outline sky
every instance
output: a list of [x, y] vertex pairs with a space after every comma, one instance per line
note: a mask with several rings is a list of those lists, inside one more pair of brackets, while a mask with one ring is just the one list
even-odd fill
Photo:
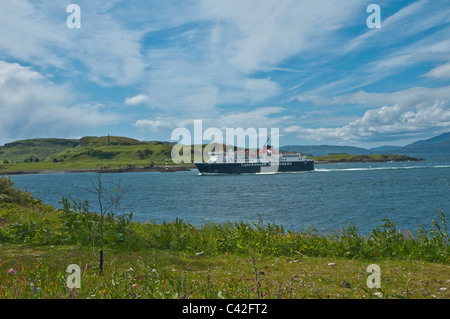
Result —
[[[350, 145], [370, 148], [385, 145], [403, 145], [450, 131], [450, 0], [419, 0], [415, 1], [387, 0], [136, 0], [115, 0], [0, 0], [0, 145], [20, 139], [53, 137], [66, 138], [113, 135], [130, 137], [145, 141], [170, 141], [172, 132], [177, 128], [193, 129], [194, 120], [202, 120], [203, 128], [279, 128], [280, 145]], [[366, 11], [371, 3], [380, 7], [380, 28], [369, 28], [375, 11]], [[80, 8], [79, 20], [72, 10], [67, 10], [72, 3]], [[79, 27], [69, 27], [79, 21]]]

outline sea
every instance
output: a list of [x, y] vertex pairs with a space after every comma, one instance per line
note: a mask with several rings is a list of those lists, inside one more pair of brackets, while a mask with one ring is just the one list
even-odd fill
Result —
[[[417, 234], [420, 225], [429, 230], [433, 219], [439, 220], [439, 210], [443, 211], [448, 220], [450, 216], [450, 155], [416, 155], [426, 161], [414, 162], [355, 163], [333, 164], [315, 164], [315, 171], [290, 173], [226, 175], [199, 175], [198, 170], [171, 172], [106, 173], [100, 176], [105, 193], [114, 196], [120, 191], [120, 210], [115, 214], [128, 214], [132, 211], [133, 221], [159, 223], [180, 219], [193, 225], [200, 226], [210, 223], [243, 222], [268, 224], [272, 223], [282, 226], [287, 230], [298, 231], [314, 228], [323, 233], [342, 229], [350, 225], [356, 226], [360, 235], [367, 235], [374, 229], [384, 224], [385, 217], [396, 224], [398, 230]], [[50, 174], [16, 175], [11, 177], [15, 185], [47, 203], [59, 208], [63, 197], [73, 200], [89, 201], [92, 210], [98, 211], [97, 173], [57, 173]], [[107, 204], [111, 201], [105, 196], [102, 201]]]

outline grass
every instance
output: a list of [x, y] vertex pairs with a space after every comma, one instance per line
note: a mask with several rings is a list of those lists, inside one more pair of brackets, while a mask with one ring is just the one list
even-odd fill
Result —
[[[207, 299], [231, 298], [235, 299], [310, 298], [345, 298], [360, 299], [383, 298], [440, 298], [449, 299], [448, 266], [440, 264], [417, 261], [407, 262], [396, 260], [381, 261], [377, 263], [381, 269], [381, 289], [368, 289], [366, 283], [368, 276], [367, 270], [368, 262], [343, 258], [303, 257], [299, 258], [266, 256], [258, 256], [253, 259], [249, 256], [230, 254], [217, 255], [205, 254], [201, 255], [180, 251], [150, 249], [142, 251], [107, 250], [104, 270], [102, 275], [98, 273], [96, 256], [87, 247], [71, 246], [61, 246], [47, 247], [10, 244], [2, 247], [2, 257], [0, 271], [0, 298], [37, 298], [54, 299], [58, 298], [127, 299], [141, 298], [174, 299], [184, 298]], [[71, 264], [78, 264], [81, 269], [81, 289], [69, 289], [66, 284], [68, 276], [66, 269]]]
[[59, 153], [66, 149], [75, 147], [79, 144], [79, 140], [48, 138], [44, 138], [40, 139], [34, 139], [17, 141], [0, 146], [0, 164], [2, 164], [4, 160], [11, 163], [30, 161], [30, 159], [36, 160], [37, 159], [41, 161], [53, 154]]
[[0, 173], [4, 173], [16, 171], [37, 171], [83, 169], [98, 169], [101, 164], [105, 168], [114, 168], [147, 167], [155, 165], [164, 165], [167, 158], [172, 166], [171, 156], [172, 145], [160, 142], [143, 142], [130, 138], [110, 136], [111, 137], [84, 137], [79, 140], [39, 139], [14, 142], [0, 148]]
[[[0, 298], [118, 298], [122, 299], [143, 298], [255, 298], [449, 298], [449, 247], [445, 215], [441, 210], [429, 229], [420, 228], [416, 237], [398, 230], [394, 222], [386, 219], [366, 237], [358, 235], [356, 227], [351, 225], [339, 231], [328, 233], [320, 233], [312, 227], [299, 232], [292, 232], [274, 224], [240, 222], [236, 223], [212, 224], [196, 227], [180, 220], [159, 224], [134, 222], [131, 215], [107, 214], [104, 226], [105, 251], [103, 273], [98, 268], [100, 240], [99, 231], [99, 214], [90, 211], [88, 202], [62, 200], [63, 208], [58, 210], [15, 188], [9, 179], [0, 177]], [[81, 289], [67, 289], [67, 266], [77, 264], [81, 269]], [[372, 263], [381, 267], [381, 288], [369, 289], [366, 283], [368, 276], [366, 269]]]

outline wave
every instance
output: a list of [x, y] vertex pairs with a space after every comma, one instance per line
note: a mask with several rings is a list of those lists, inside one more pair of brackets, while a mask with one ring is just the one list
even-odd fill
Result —
[[395, 167], [376, 167], [354, 168], [334, 168], [330, 169], [326, 168], [315, 168], [315, 170], [313, 171], [320, 172], [324, 172], [345, 171], [362, 171], [383, 170], [393, 170], [414, 169], [419, 169], [440, 168], [450, 168], [450, 165], [437, 165], [433, 166], [417, 166]]

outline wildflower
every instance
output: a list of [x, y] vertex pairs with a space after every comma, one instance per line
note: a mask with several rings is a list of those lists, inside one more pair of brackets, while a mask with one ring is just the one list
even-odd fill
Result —
[[13, 268], [10, 268], [8, 271], [8, 273], [15, 275], [16, 273]]

